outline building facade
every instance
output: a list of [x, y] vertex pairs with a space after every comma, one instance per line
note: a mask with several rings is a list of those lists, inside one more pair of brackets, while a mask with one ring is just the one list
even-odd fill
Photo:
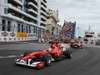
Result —
[[57, 27], [59, 27], [57, 23], [59, 22], [58, 15], [58, 10], [54, 10], [48, 9], [48, 16], [46, 28], [47, 32], [48, 32], [52, 35], [50, 36], [54, 38], [57, 33], [55, 32], [58, 32]]
[[44, 31], [45, 31], [46, 27], [44, 26], [46, 26], [47, 16], [48, 15], [47, 12], [47, 1], [45, 0], [0, 0], [1, 1], [0, 4], [0, 41], [2, 42], [17, 41], [22, 41], [35, 40], [39, 40], [37, 39], [41, 36], [41, 32]]
[[64, 22], [61, 33], [62, 37], [62, 39], [70, 38], [74, 38], [75, 36], [76, 23], [77, 22], [70, 22], [64, 21]]
[[56, 39], [60, 39], [60, 35], [62, 28], [62, 26], [58, 24], [55, 26], [54, 32], [54, 36]]
[[84, 44], [89, 45], [95, 45], [97, 40], [98, 40], [96, 36], [95, 32], [90, 31], [86, 31], [85, 34], [84, 38], [83, 41], [84, 39]]

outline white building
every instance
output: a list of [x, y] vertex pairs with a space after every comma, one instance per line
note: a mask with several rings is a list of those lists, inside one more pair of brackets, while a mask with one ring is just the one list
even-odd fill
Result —
[[97, 38], [95, 32], [93, 32], [87, 31], [89, 32], [85, 32], [84, 41], [85, 44], [88, 45], [95, 45], [96, 43]]
[[41, 34], [41, 32], [45, 30], [45, 27], [47, 19], [47, 1], [45, 0], [0, 0], [0, 42], [19, 41], [34, 40], [38, 40], [38, 38]]

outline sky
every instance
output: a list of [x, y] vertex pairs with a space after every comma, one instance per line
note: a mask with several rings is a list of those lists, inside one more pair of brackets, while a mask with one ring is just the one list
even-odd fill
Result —
[[76, 21], [77, 26], [76, 29], [77, 35], [83, 35], [85, 31], [89, 29], [89, 25], [91, 27], [91, 31], [100, 32], [100, 0], [47, 0], [48, 2], [48, 8], [50, 8], [56, 10], [58, 9], [59, 13], [59, 20], [60, 20], [59, 24], [63, 25], [64, 19], [68, 21]]

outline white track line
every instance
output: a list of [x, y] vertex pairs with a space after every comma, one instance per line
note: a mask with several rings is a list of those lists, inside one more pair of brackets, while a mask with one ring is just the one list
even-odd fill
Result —
[[9, 55], [7, 56], [0, 56], [0, 59], [7, 58], [13, 58], [18, 56], [14, 55]]

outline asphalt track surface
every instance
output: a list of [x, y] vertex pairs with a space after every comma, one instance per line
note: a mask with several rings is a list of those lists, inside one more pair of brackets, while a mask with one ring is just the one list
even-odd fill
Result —
[[100, 75], [100, 48], [86, 48], [84, 49], [78, 49], [80, 50], [73, 49], [75, 50], [72, 54], [72, 59], [68, 60], [70, 59], [66, 59], [58, 62], [53, 62], [53, 64], [52, 65], [41, 70], [37, 70], [32, 68], [17, 66], [14, 63], [15, 58], [24, 52], [22, 49], [22, 51], [14, 50], [1, 50], [0, 53], [0, 75]]

